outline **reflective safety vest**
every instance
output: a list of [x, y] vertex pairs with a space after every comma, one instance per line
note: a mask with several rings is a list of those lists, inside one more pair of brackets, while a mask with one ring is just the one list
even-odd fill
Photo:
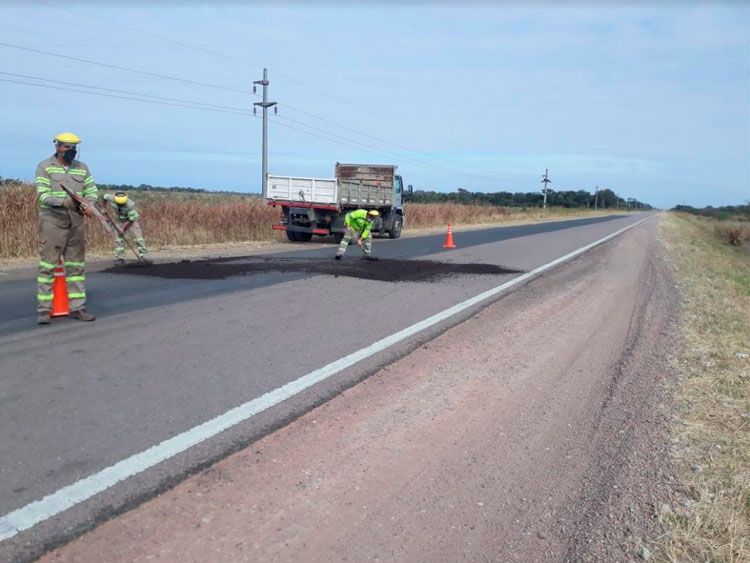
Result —
[[55, 155], [37, 165], [35, 182], [40, 209], [48, 209], [67, 214], [67, 210], [62, 206], [67, 194], [60, 186], [64, 185], [84, 198], [95, 203], [98, 196], [98, 189], [88, 167], [82, 162], [74, 159], [68, 167], [60, 165]]
[[347, 213], [344, 221], [346, 225], [356, 232], [360, 233], [362, 238], [368, 238], [370, 235], [372, 226], [372, 222], [368, 218], [366, 209], [359, 209], [354, 211]]

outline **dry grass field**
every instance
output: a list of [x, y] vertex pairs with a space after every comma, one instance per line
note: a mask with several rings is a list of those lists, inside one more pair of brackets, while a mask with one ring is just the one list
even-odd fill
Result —
[[700, 562], [735, 563], [750, 561], [750, 249], [747, 242], [738, 244], [736, 233], [730, 237], [730, 230], [749, 233], [749, 223], [718, 223], [713, 220], [671, 213], [662, 220], [662, 231], [684, 300], [682, 337], [683, 349], [678, 361], [683, 380], [677, 389], [678, 421], [673, 433], [673, 461], [677, 479], [673, 501], [657, 511], [667, 532], [659, 541], [658, 560], [678, 563]]
[[[254, 241], [285, 240], [284, 234], [271, 228], [278, 220], [280, 211], [264, 204], [257, 195], [216, 193], [167, 192], [137, 190], [129, 194], [137, 204], [141, 218], [140, 222], [151, 249], [176, 246], [202, 245]], [[591, 214], [587, 209], [550, 208], [545, 211], [540, 208], [500, 207], [477, 205], [407, 203], [405, 207], [406, 221], [405, 230], [444, 227], [450, 222], [457, 226], [512, 223], [576, 217]], [[34, 257], [36, 251], [38, 206], [33, 185], [12, 182], [0, 187], [0, 260]], [[87, 251], [91, 253], [105, 253], [112, 250], [111, 237], [102, 229], [92, 224], [87, 230]]]

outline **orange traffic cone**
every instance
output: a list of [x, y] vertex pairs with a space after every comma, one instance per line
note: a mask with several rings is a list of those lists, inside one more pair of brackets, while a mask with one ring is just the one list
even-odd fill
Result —
[[64, 265], [61, 259], [54, 271], [53, 294], [52, 312], [50, 316], [55, 317], [67, 316], [69, 313], [69, 305], [67, 287]]
[[445, 243], [442, 248], [456, 248], [456, 247], [453, 240], [452, 229], [452, 225], [449, 221], [448, 225], [448, 229]]

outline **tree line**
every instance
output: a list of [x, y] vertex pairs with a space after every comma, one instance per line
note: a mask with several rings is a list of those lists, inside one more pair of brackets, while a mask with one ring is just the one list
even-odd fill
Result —
[[[427, 190], [415, 190], [407, 200], [412, 203], [445, 203], [470, 204], [507, 207], [543, 207], [543, 196], [541, 192], [510, 192], [506, 191], [490, 192], [473, 192], [460, 188], [454, 192], [439, 192]], [[596, 207], [604, 209], [615, 208], [625, 209], [629, 208], [652, 209], [651, 205], [641, 202], [634, 198], [622, 198], [609, 189], [599, 190], [598, 194], [582, 190], [558, 191], [547, 189], [547, 205], [569, 208], [592, 208]], [[165, 193], [181, 193], [243, 195], [252, 195], [229, 190], [210, 190], [188, 187], [165, 187], [142, 184], [136, 186], [124, 184], [98, 184], [99, 188], [105, 191], [145, 191]], [[11, 180], [0, 177], [0, 185]]]
[[697, 216], [710, 217], [719, 220], [725, 220], [741, 218], [750, 221], [750, 202], [744, 205], [722, 206], [717, 207], [709, 206], [702, 208], [698, 208], [688, 205], [676, 205], [672, 210], [692, 214]]
[[[510, 192], [506, 191], [490, 192], [473, 192], [460, 188], [455, 192], [439, 192], [423, 190], [415, 190], [408, 200], [415, 203], [447, 203], [470, 204], [511, 207], [542, 207], [544, 199], [542, 192]], [[598, 190], [598, 194], [582, 190], [556, 191], [548, 188], [547, 193], [547, 205], [570, 208], [631, 208], [652, 209], [651, 205], [633, 198], [622, 198], [609, 189]]]

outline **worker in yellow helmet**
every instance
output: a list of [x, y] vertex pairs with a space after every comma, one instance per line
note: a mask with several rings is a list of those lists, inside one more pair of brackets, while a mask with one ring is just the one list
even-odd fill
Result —
[[335, 259], [340, 260], [343, 256], [353, 237], [364, 253], [364, 259], [369, 260], [377, 260], [377, 257], [372, 255], [372, 229], [373, 223], [379, 216], [379, 212], [374, 209], [368, 210], [360, 209], [346, 213], [344, 221], [346, 230], [338, 249]]
[[148, 257], [148, 253], [142, 231], [138, 221], [139, 217], [134, 201], [124, 192], [119, 191], [114, 194], [104, 194], [103, 197], [108, 210], [112, 212], [114, 216], [112, 218], [120, 232], [113, 230], [115, 238], [115, 265], [119, 266], [125, 263], [124, 257], [126, 240], [123, 238], [129, 231], [137, 247], [139, 262], [146, 263], [151, 262]]
[[[86, 311], [84, 215], [93, 216], [90, 206], [95, 204], [98, 196], [98, 190], [88, 167], [82, 162], [75, 159], [81, 139], [73, 133], [61, 133], [54, 138], [55, 154], [37, 165], [35, 181], [39, 204], [39, 248], [40, 258], [37, 281], [37, 323], [50, 324], [53, 294], [54, 270], [61, 257], [64, 262], [70, 311], [69, 317], [83, 321], [94, 321], [96, 316]], [[62, 189], [63, 185], [75, 192], [87, 201], [90, 205], [79, 205]]]

